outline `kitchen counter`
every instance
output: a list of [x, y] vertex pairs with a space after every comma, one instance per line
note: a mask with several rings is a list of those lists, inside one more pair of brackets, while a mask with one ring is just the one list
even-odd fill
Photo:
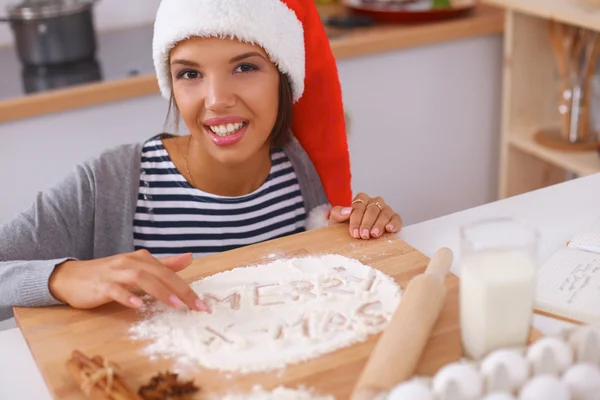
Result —
[[[564, 245], [576, 232], [586, 226], [600, 214], [597, 207], [597, 200], [600, 196], [600, 173], [488, 204], [410, 226], [404, 228], [398, 236], [431, 258], [438, 248], [445, 246], [451, 248], [455, 255], [452, 271], [460, 276], [458, 265], [460, 260], [458, 227], [480, 219], [504, 216], [520, 217], [541, 232], [540, 260], [545, 260]], [[0, 347], [3, 351], [0, 360], [0, 398], [8, 398], [47, 400], [52, 399], [27, 347], [25, 340], [18, 329], [12, 329], [0, 333]], [[547, 335], [556, 333], [571, 324], [552, 318], [535, 315], [533, 325]], [[572, 207], [575, 200], [578, 207]]]
[[[152, 25], [110, 32], [100, 33], [98, 37], [98, 53], [95, 61], [80, 64], [69, 69], [68, 73], [60, 70], [23, 70], [13, 48], [0, 48], [0, 123], [15, 120], [158, 93], [151, 55]], [[469, 15], [461, 18], [414, 25], [396, 25], [378, 24], [374, 26], [343, 31], [329, 28], [332, 50], [337, 60], [366, 56], [418, 46], [499, 33], [503, 30], [503, 11], [487, 5], [480, 5]], [[336, 15], [345, 12], [340, 5], [319, 6], [322, 16]], [[63, 85], [68, 79], [69, 85], [54, 90], [51, 86], [57, 84]]]

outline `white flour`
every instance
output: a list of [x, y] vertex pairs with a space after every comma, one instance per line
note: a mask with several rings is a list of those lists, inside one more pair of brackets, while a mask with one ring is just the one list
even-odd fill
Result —
[[192, 288], [212, 309], [212, 314], [187, 310], [175, 310], [159, 303], [152, 305], [148, 316], [130, 329], [133, 339], [152, 339], [145, 350], [148, 355], [175, 359], [179, 364], [198, 365], [211, 369], [246, 373], [279, 369], [289, 364], [305, 361], [364, 340], [371, 334], [380, 332], [386, 326], [400, 299], [400, 288], [391, 277], [356, 260], [337, 255], [280, 260], [264, 265], [238, 268], [211, 276], [193, 283]]
[[237, 394], [231, 394], [218, 398], [221, 400], [335, 400], [334, 396], [323, 396], [315, 395], [312, 391], [301, 389], [292, 389], [281, 387], [276, 388], [272, 391], [267, 391], [259, 386], [256, 386], [251, 393]]

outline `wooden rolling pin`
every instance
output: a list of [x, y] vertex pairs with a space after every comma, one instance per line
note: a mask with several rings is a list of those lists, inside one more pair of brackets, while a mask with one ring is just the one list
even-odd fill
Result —
[[430, 261], [424, 273], [416, 276], [410, 281], [402, 295], [400, 303], [382, 334], [368, 360], [354, 389], [351, 400], [373, 400], [382, 392], [390, 391], [395, 385], [412, 377], [433, 328], [445, 303], [446, 291], [444, 281], [450, 270], [454, 254], [448, 248], [441, 248], [434, 255]]

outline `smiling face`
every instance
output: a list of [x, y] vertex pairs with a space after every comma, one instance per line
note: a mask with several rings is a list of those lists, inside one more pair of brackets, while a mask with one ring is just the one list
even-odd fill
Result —
[[194, 37], [181, 42], [170, 51], [170, 67], [173, 86], [173, 96], [178, 109], [195, 142], [199, 144], [198, 150], [222, 163], [242, 163], [270, 146], [270, 135], [276, 123], [279, 105], [280, 79], [279, 71], [261, 47], [229, 39]]

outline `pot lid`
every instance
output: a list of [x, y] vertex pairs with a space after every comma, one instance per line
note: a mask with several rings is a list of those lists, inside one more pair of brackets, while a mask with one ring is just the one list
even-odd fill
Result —
[[53, 17], [67, 15], [83, 10], [90, 7], [95, 0], [25, 0], [20, 3], [8, 6], [9, 19], [33, 19]]

